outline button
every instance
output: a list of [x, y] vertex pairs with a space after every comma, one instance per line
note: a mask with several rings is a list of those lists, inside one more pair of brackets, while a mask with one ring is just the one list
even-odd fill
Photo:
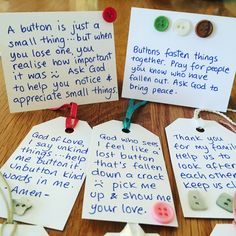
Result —
[[32, 207], [32, 205], [29, 200], [30, 199], [25, 198], [21, 198], [19, 199], [13, 199], [13, 205], [14, 213], [21, 216], [24, 215], [24, 214], [28, 209]]
[[174, 23], [173, 28], [176, 33], [181, 36], [185, 36], [190, 33], [191, 29], [191, 23], [187, 20], [183, 19], [179, 19]]
[[154, 205], [152, 210], [153, 216], [158, 222], [165, 224], [167, 224], [173, 221], [174, 217], [174, 211], [172, 207], [172, 206], [167, 203], [163, 202], [158, 202], [155, 204]]
[[231, 213], [233, 212], [233, 197], [230, 195], [226, 193], [222, 193], [218, 198], [216, 202], [217, 205], [227, 211]]
[[117, 13], [115, 9], [111, 7], [108, 7], [104, 9], [103, 14], [102, 14], [105, 21], [111, 23], [115, 21], [117, 17]]
[[157, 31], [163, 32], [163, 31], [167, 30], [167, 29], [169, 25], [169, 19], [168, 21], [167, 17], [164, 16], [160, 16], [156, 18], [154, 23], [154, 27], [155, 27]]
[[211, 34], [213, 30], [213, 25], [210, 21], [206, 20], [203, 20], [199, 22], [198, 23], [196, 26], [195, 30], [196, 34], [200, 37], [205, 38], [211, 35]]
[[188, 198], [189, 204], [192, 210], [207, 210], [207, 207], [203, 197], [202, 196], [199, 191], [195, 190], [192, 190], [188, 192]]

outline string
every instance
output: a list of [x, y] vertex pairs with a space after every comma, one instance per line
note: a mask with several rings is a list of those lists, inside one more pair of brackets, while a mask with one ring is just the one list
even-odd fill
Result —
[[129, 101], [127, 110], [126, 115], [123, 121], [123, 131], [128, 133], [130, 128], [131, 120], [133, 114], [138, 108], [147, 104], [147, 101], [142, 101], [135, 104], [135, 100], [134, 99], [130, 99]]
[[213, 113], [222, 117], [226, 120], [231, 124], [235, 126], [236, 126], [236, 123], [227, 116], [224, 114], [220, 112], [212, 110], [206, 109], [195, 109], [194, 113], [193, 118], [197, 120], [200, 118], [199, 115], [201, 112], [208, 112]]
[[236, 133], [236, 127], [231, 124], [228, 123], [223, 120], [219, 120], [219, 124], [220, 123], [232, 130], [232, 131]]
[[78, 106], [77, 104], [72, 102], [71, 104], [70, 102], [70, 114], [67, 118], [66, 116], [66, 132], [68, 132], [69, 133], [74, 131], [74, 129], [76, 126], [78, 122], [77, 113]]
[[[17, 223], [15, 222], [13, 222], [13, 227], [12, 231], [9, 236], [14, 236], [16, 232], [17, 227]], [[4, 222], [2, 225], [0, 233], [0, 236], [3, 236], [3, 233], [4, 227], [7, 223], [8, 222]]]
[[65, 104], [59, 107], [50, 109], [51, 110], [55, 111], [58, 110], [70, 108], [70, 115], [66, 117], [65, 128], [66, 126], [66, 131], [67, 133], [71, 133], [75, 130], [74, 129], [78, 123], [77, 113], [78, 105], [75, 103], [71, 102], [70, 104]]
[[4, 201], [5, 205], [7, 209], [7, 219], [10, 219], [10, 209], [6, 198], [4, 193], [2, 189], [0, 187], [0, 194], [2, 197]]
[[16, 231], [17, 223], [15, 222], [13, 222], [13, 203], [11, 191], [10, 187], [8, 183], [0, 171], [0, 178], [5, 186], [6, 186], [7, 190], [8, 198], [9, 198], [9, 202], [8, 202], [2, 189], [0, 187], [0, 193], [2, 196], [4, 200], [6, 206], [7, 212], [7, 221], [3, 223], [1, 228], [0, 235], [0, 236], [4, 236], [3, 235], [4, 226], [7, 224], [13, 224], [13, 229], [9, 236], [14, 236]]
[[236, 110], [234, 109], [228, 108], [227, 111], [234, 112], [236, 112]]

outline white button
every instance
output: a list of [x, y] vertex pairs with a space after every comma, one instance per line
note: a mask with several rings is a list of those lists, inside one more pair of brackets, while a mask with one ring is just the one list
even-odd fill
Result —
[[24, 198], [17, 199], [13, 199], [13, 201], [14, 213], [21, 216], [24, 215], [24, 214], [28, 209], [32, 207], [32, 205], [29, 200], [29, 199], [22, 197]]
[[174, 23], [173, 28], [176, 33], [181, 36], [186, 36], [191, 30], [191, 23], [187, 20], [183, 19], [179, 19]]

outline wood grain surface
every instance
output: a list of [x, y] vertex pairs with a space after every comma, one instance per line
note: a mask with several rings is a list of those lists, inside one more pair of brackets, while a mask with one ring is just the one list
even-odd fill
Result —
[[[117, 72], [120, 94], [122, 85], [128, 33], [130, 13], [131, 6], [156, 9], [171, 10], [188, 12], [203, 13], [228, 16], [236, 16], [236, 2], [232, 0], [219, 1], [213, 0], [148, 0], [144, 1], [138, 0], [57, 0], [0, 0], [0, 11], [4, 12], [55, 11], [103, 10], [107, 5], [112, 6], [117, 9], [118, 14], [118, 18], [114, 25], [115, 31], [116, 56], [117, 66]], [[163, 236], [208, 236], [216, 223], [230, 223], [231, 220], [189, 219], [183, 216], [169, 155], [164, 128], [176, 119], [180, 117], [191, 118], [193, 114], [194, 109], [185, 107], [154, 103], [149, 103], [135, 113], [132, 121], [141, 125], [160, 137], [172, 190], [179, 224], [179, 228], [162, 227], [158, 226], [142, 225], [143, 229], [147, 232], [152, 233], [156, 232]], [[1, 67], [0, 72], [0, 165], [3, 165], [32, 127], [33, 126], [57, 117], [67, 115], [67, 111], [59, 111], [43, 110], [30, 112], [10, 114], [9, 111], [7, 98], [2, 69]], [[50, 236], [102, 236], [107, 232], [117, 232], [121, 231], [125, 224], [123, 223], [87, 220], [81, 219], [84, 187], [83, 186], [74, 206], [67, 223], [63, 231], [58, 231], [47, 229]], [[92, 127], [101, 123], [112, 119], [119, 120], [123, 119], [127, 108], [128, 100], [121, 97], [119, 101], [113, 102], [79, 106], [78, 113], [78, 118], [87, 121]], [[236, 109], [236, 83], [231, 94], [229, 107]], [[201, 118], [218, 120], [218, 117], [214, 115], [203, 113]], [[227, 115], [236, 121], [236, 114], [228, 111]]]

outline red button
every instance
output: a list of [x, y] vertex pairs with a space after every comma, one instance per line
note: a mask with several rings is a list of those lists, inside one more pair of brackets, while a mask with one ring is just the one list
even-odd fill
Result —
[[105, 21], [110, 23], [115, 21], [117, 17], [117, 13], [115, 9], [111, 7], [108, 7], [104, 9], [103, 14], [102, 14]]
[[174, 217], [174, 211], [172, 207], [172, 206], [167, 203], [163, 202], [157, 202], [153, 207], [153, 217], [159, 222], [165, 224], [167, 224], [173, 221]]

